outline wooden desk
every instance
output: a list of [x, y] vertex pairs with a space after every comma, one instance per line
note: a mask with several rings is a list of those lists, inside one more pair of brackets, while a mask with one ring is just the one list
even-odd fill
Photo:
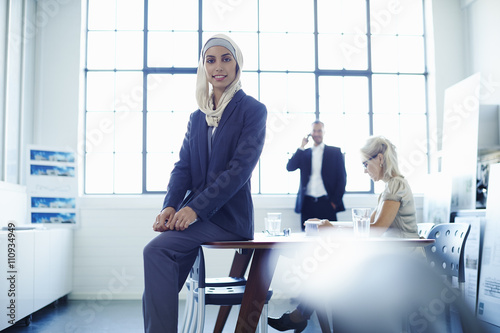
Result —
[[[270, 286], [278, 259], [280, 253], [284, 250], [297, 248], [301, 243], [305, 245], [313, 243], [316, 237], [307, 236], [303, 233], [292, 234], [286, 237], [282, 236], [274, 237], [270, 237], [261, 233], [254, 236], [254, 240], [244, 241], [235, 241], [209, 242], [202, 245], [207, 248], [230, 249], [248, 249], [254, 251], [253, 257], [241, 306], [235, 330], [236, 333], [251, 332], [255, 332], [265, 300], [267, 292]], [[434, 243], [434, 240], [422, 239], [371, 238], [364, 239], [334, 238], [336, 242], [345, 242], [351, 244], [358, 241], [364, 244], [374, 244], [396, 246], [418, 247], [425, 246]], [[238, 266], [240, 270], [244, 267], [246, 269], [245, 263], [240, 263], [236, 262], [238, 257], [236, 256], [232, 267]], [[216, 323], [216, 328], [214, 332], [218, 332]]]

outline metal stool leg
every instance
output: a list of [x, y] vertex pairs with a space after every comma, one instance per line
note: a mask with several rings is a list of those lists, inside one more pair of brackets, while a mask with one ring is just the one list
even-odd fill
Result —
[[204, 329], [205, 313], [205, 292], [204, 288], [198, 288], [198, 299], [197, 297], [198, 303], [198, 307], [197, 305], [198, 310], [196, 324], [196, 332], [199, 333], [203, 333]]
[[258, 328], [260, 333], [267, 333], [268, 329], [267, 316], [268, 318], [268, 305], [266, 302], [263, 307], [259, 321]]
[[189, 327], [192, 321], [194, 303], [193, 288], [194, 283], [190, 278], [187, 282], [187, 286], [188, 292], [186, 298], [186, 302], [184, 314], [183, 319], [182, 333], [188, 333], [189, 331]]
[[196, 332], [197, 327], [198, 309], [196, 304], [193, 308], [193, 314], [192, 319], [188, 328], [188, 332], [186, 333], [192, 333]]

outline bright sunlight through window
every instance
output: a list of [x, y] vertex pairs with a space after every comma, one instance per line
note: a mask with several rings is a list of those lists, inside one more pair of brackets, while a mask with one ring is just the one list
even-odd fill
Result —
[[268, 109], [267, 137], [263, 153], [252, 177], [252, 191], [256, 194], [296, 194], [299, 184], [299, 172], [286, 172], [286, 164], [310, 129], [312, 121], [319, 119], [325, 123], [325, 143], [340, 147], [344, 153], [347, 171], [347, 192], [368, 192], [379, 191], [363, 171], [358, 150], [369, 135], [384, 135], [397, 145], [401, 170], [417, 194], [423, 192], [423, 178], [427, 172], [427, 81], [423, 0], [417, 0], [263, 0], [227, 1], [223, 0], [88, 0], [87, 35], [85, 121], [85, 194], [135, 194], [164, 192], [183, 139], [190, 113], [196, 110], [195, 89], [196, 71], [200, 47], [214, 33], [227, 33], [241, 47], [245, 60], [242, 77], [243, 90], [265, 104]]

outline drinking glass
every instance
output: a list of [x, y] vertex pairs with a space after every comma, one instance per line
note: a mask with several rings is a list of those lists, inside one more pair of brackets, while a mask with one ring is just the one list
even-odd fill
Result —
[[362, 238], [369, 237], [370, 226], [370, 222], [371, 208], [352, 208], [352, 214], [353, 224], [354, 236]]
[[265, 219], [265, 223], [266, 231], [272, 236], [276, 236], [281, 234], [281, 213], [268, 213], [266, 218]]

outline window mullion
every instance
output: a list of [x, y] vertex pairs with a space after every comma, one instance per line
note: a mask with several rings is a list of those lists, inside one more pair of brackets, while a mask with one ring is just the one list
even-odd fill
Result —
[[147, 70], [148, 66], [147, 62], [148, 54], [148, 5], [148, 0], [144, 0], [144, 39], [143, 62], [143, 126], [143, 131], [142, 135], [143, 139], [142, 160], [142, 192], [143, 194], [147, 192], [147, 99], [148, 93], [147, 86], [148, 72]]

